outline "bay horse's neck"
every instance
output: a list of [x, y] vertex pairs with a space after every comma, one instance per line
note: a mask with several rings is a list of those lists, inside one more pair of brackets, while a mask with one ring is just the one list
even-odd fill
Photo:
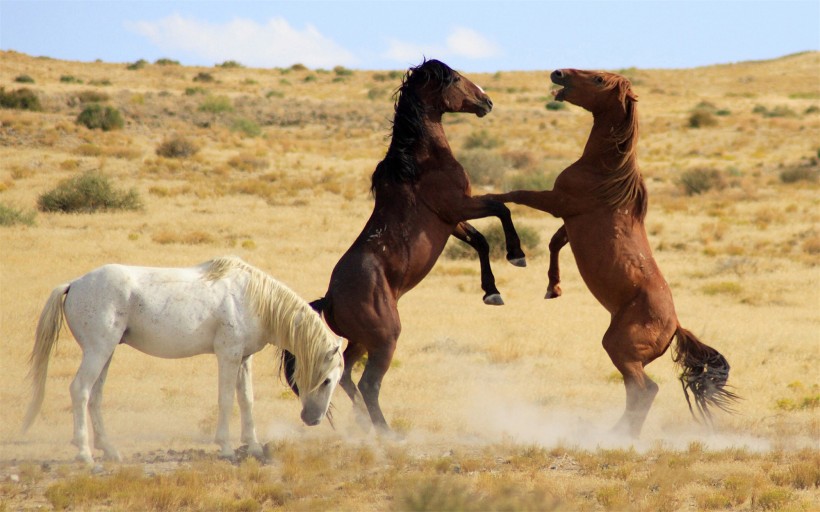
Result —
[[424, 128], [423, 137], [417, 141], [415, 155], [418, 163], [429, 158], [437, 159], [444, 155], [453, 155], [443, 127], [442, 120], [442, 114], [438, 112], [432, 112], [425, 115], [422, 122]]

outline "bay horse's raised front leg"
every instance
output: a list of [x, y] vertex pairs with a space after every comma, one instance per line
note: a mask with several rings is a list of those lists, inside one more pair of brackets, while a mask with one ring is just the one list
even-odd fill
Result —
[[469, 220], [489, 217], [493, 216], [498, 218], [501, 222], [505, 237], [505, 243], [507, 251], [506, 258], [513, 266], [526, 267], [526, 258], [521, 246], [519, 237], [512, 221], [510, 210], [501, 201], [495, 200], [486, 195], [484, 196], [466, 196], [462, 202], [460, 212], [460, 222]]
[[555, 233], [552, 237], [549, 244], [550, 262], [549, 260], [548, 277], [549, 281], [547, 291], [545, 297], [547, 299], [556, 298], [562, 295], [560, 284], [559, 251], [568, 243], [568, 238], [565, 226], [562, 225]]
[[490, 249], [485, 237], [476, 229], [467, 222], [461, 222], [456, 227], [453, 233], [453, 236], [469, 245], [477, 252], [479, 260], [481, 273], [481, 287], [484, 292], [483, 300], [485, 304], [492, 305], [505, 305], [496, 286], [490, 263], [489, 250]]

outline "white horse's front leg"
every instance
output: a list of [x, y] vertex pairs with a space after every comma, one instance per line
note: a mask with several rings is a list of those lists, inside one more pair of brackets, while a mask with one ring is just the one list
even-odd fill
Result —
[[249, 454], [260, 459], [263, 453], [262, 447], [258, 441], [255, 429], [253, 417], [253, 402], [252, 365], [252, 356], [248, 356], [243, 359], [238, 372], [236, 391], [241, 417], [241, 438], [242, 442], [248, 445], [248, 450]]
[[218, 422], [215, 441], [220, 447], [220, 458], [234, 459], [235, 454], [230, 444], [229, 427], [229, 421], [233, 406], [234, 391], [237, 385], [237, 380], [241, 359], [239, 355], [223, 353], [217, 353], [218, 365], [219, 394], [218, 399]]

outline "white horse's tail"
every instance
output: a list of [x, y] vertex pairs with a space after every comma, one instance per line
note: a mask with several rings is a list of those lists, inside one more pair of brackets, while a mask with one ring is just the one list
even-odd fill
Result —
[[23, 427], [23, 432], [28, 430], [39, 412], [44, 399], [49, 359], [58, 338], [64, 318], [63, 296], [68, 292], [70, 284], [66, 283], [55, 288], [48, 299], [39, 319], [35, 336], [35, 343], [29, 359], [30, 369], [27, 377], [31, 380], [31, 389], [32, 397], [25, 416]]

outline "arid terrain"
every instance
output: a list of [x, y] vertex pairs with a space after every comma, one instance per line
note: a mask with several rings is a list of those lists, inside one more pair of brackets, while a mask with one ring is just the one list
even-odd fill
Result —
[[[655, 257], [672, 289], [681, 324], [724, 354], [731, 364], [730, 386], [741, 398], [735, 415], [717, 414], [713, 431], [692, 419], [669, 353], [647, 368], [661, 388], [639, 440], [615, 438], [608, 433], [624, 409], [623, 383], [599, 342], [610, 320], [580, 280], [569, 246], [561, 255], [564, 296], [546, 302], [547, 242], [561, 221], [525, 208], [511, 208], [529, 256], [527, 269], [493, 261], [505, 307], [482, 304], [477, 261], [459, 257], [455, 240], [425, 280], [399, 302], [403, 332], [380, 396], [383, 411], [400, 439], [383, 439], [357, 428], [348, 399], [339, 388], [334, 397], [336, 426], [305, 427], [299, 420], [300, 404], [283, 382], [271, 347], [255, 356], [255, 418], [267, 459], [218, 460], [213, 437], [216, 420], [216, 359], [210, 355], [175, 361], [148, 357], [124, 345], [116, 350], [106, 384], [103, 411], [123, 462], [75, 463], [68, 387], [81, 359], [79, 349], [66, 328], [52, 359], [43, 411], [27, 434], [19, 433], [29, 396], [28, 359], [38, 318], [51, 289], [108, 262], [153, 266], [188, 266], [231, 253], [262, 269], [310, 301], [324, 294], [332, 268], [360, 231], [371, 212], [370, 175], [388, 147], [394, 92], [404, 70], [376, 72], [346, 69], [251, 69], [229, 61], [209, 68], [184, 67], [172, 61], [149, 63], [82, 63], [0, 51], [0, 85], [4, 99], [28, 88], [40, 108], [0, 108], [0, 510], [68, 509], [75, 510], [819, 510], [820, 501], [820, 52], [694, 69], [623, 69], [638, 96], [641, 127], [638, 158], [651, 196], [646, 224]], [[444, 117], [449, 143], [474, 180], [474, 192], [550, 187], [554, 176], [581, 154], [592, 116], [577, 107], [552, 102], [549, 70], [467, 75], [492, 96], [496, 109], [485, 118], [455, 114]], [[138, 199], [139, 209], [70, 213], [38, 210], [45, 194], [90, 171]], [[110, 131], [86, 128], [76, 119], [92, 102], [118, 110], [124, 126]], [[481, 231], [492, 232], [498, 221], [475, 222]], [[238, 412], [230, 428], [239, 449]]]

